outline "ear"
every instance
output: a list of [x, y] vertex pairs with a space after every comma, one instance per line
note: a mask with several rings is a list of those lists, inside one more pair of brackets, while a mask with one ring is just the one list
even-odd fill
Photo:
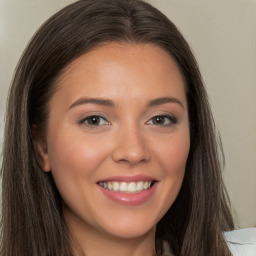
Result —
[[48, 149], [46, 137], [43, 135], [41, 131], [37, 125], [32, 125], [32, 135], [34, 146], [36, 153], [40, 166], [45, 172], [49, 172], [51, 171], [51, 167], [48, 153]]

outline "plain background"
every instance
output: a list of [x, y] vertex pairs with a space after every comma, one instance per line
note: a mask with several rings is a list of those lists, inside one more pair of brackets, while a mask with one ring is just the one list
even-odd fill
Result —
[[[191, 46], [197, 59], [208, 91], [216, 122], [221, 133], [226, 157], [226, 164], [224, 172], [224, 180], [231, 198], [238, 227], [245, 227], [256, 226], [256, 0], [147, 0], [164, 12], [179, 28]], [[9, 87], [15, 67], [22, 52], [30, 38], [40, 25], [51, 15], [74, 0], [0, 0], [0, 148], [2, 144], [5, 107]]]

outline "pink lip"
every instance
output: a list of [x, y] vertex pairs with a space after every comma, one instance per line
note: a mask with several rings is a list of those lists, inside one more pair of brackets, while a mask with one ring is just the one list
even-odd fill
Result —
[[99, 180], [104, 182], [111, 181], [119, 181], [130, 182], [135, 181], [133, 182], [142, 181], [156, 181], [156, 179], [152, 177], [144, 175], [138, 175], [130, 176], [126, 175], [128, 176], [114, 176], [106, 178], [107, 179]]
[[[146, 190], [143, 190], [137, 193], [127, 193], [105, 189], [99, 185], [98, 186], [99, 188], [106, 197], [120, 204], [133, 206], [140, 205], [145, 203], [153, 196], [158, 184], [156, 182], [152, 187]], [[119, 179], [114, 179], [117, 180]]]

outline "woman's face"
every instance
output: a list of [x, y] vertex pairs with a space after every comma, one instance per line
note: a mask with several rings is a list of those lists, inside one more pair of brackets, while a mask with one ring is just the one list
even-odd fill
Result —
[[154, 233], [155, 226], [173, 203], [177, 196], [182, 183], [190, 145], [188, 114], [183, 78], [174, 60], [164, 50], [149, 44], [133, 45], [112, 43], [106, 46], [101, 46], [78, 58], [69, 65], [57, 82], [57, 90], [50, 101], [49, 121], [45, 144], [39, 142], [39, 148], [44, 160], [43, 167], [45, 171], [51, 171], [57, 187], [64, 202], [64, 215], [68, 224], [78, 232], [88, 230], [117, 237], [126, 238], [137, 237], [147, 233]]

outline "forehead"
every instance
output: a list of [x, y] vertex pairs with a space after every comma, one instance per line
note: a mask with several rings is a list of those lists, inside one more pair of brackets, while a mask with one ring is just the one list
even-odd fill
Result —
[[151, 44], [140, 44], [110, 43], [110, 44], [99, 46], [78, 58], [69, 64], [59, 78], [57, 84], [59, 91], [65, 92], [71, 97], [77, 91], [82, 94], [89, 95], [92, 93], [104, 97], [113, 97], [118, 94], [121, 95], [129, 90], [129, 95], [135, 98], [141, 96], [142, 91], [149, 93], [149, 89], [154, 94], [162, 94], [158, 96], [170, 93], [170, 90], [176, 90], [185, 101], [185, 85], [183, 77], [173, 57], [161, 48]]

